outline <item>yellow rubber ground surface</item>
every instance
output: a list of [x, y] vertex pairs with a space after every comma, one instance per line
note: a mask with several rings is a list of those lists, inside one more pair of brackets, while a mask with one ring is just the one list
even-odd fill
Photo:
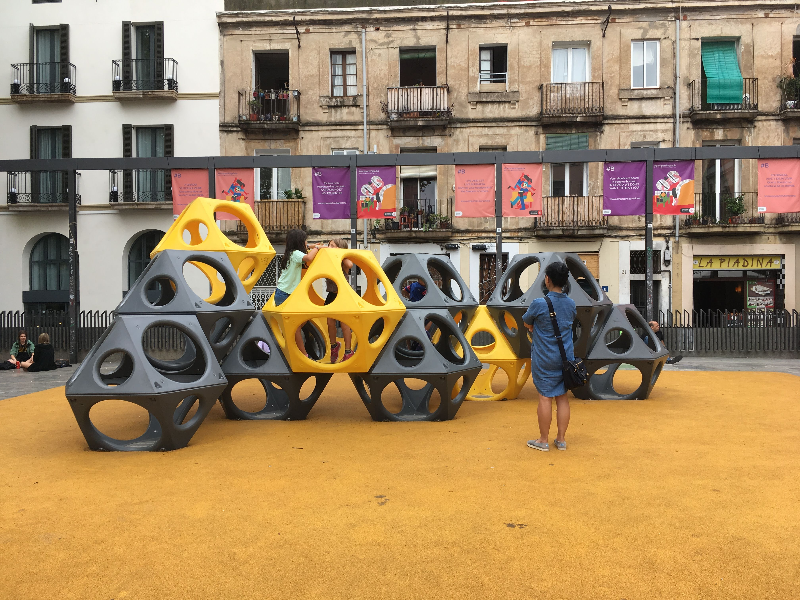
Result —
[[[518, 401], [465, 403], [454, 421], [437, 423], [372, 423], [346, 376], [337, 374], [306, 422], [228, 422], [217, 405], [186, 449], [168, 453], [96, 453], [88, 450], [60, 388], [0, 402], [0, 597], [49, 599], [332, 598], [524, 598], [529, 599], [800, 598], [800, 378], [783, 373], [665, 372], [650, 400], [641, 402], [573, 402], [568, 451], [543, 453], [525, 447], [536, 431], [535, 402], [530, 382]], [[119, 432], [122, 416], [98, 414], [98, 421]]]

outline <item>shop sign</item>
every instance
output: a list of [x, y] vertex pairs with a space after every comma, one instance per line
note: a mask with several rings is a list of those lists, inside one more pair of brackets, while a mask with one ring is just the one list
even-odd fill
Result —
[[770, 269], [781, 269], [781, 261], [782, 257], [778, 255], [767, 256], [749, 255], [736, 255], [732, 256], [693, 256], [693, 270], [734, 270], [751, 269], [755, 270]]
[[747, 309], [774, 309], [775, 287], [775, 281], [747, 281]]

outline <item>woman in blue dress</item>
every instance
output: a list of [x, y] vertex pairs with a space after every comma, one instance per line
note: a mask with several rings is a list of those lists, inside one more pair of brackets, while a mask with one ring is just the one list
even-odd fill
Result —
[[[540, 435], [539, 439], [528, 441], [527, 446], [542, 451], [549, 451], [548, 437], [552, 419], [552, 403], [555, 398], [557, 409], [557, 436], [553, 443], [558, 450], [566, 450], [565, 434], [570, 420], [570, 408], [562, 373], [562, 359], [557, 340], [554, 333], [548, 306], [544, 298], [536, 298], [521, 319], [532, 334], [531, 359], [531, 371], [534, 384], [539, 394], [537, 413]], [[568, 281], [569, 271], [566, 263], [559, 262], [549, 264], [545, 270], [545, 285], [554, 308], [567, 359], [574, 360], [572, 333], [572, 327], [576, 314], [576, 304], [562, 290]]]

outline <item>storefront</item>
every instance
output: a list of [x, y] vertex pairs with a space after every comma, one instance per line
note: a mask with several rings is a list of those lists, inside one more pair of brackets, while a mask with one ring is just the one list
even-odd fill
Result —
[[784, 257], [780, 255], [731, 255], [727, 256], [695, 255], [693, 259], [693, 293], [695, 310], [717, 310], [740, 311], [746, 308], [774, 309], [784, 309], [783, 273]]

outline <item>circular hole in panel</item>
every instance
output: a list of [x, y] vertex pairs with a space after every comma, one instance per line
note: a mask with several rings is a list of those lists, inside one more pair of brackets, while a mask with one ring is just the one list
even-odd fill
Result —
[[133, 361], [130, 354], [121, 350], [117, 350], [106, 354], [98, 363], [98, 375], [101, 383], [109, 387], [114, 387], [125, 383], [133, 372]]
[[519, 369], [517, 373], [517, 377], [516, 382], [517, 387], [522, 388], [526, 383], [528, 379], [530, 374], [529, 363], [524, 363]]
[[520, 261], [504, 274], [504, 283], [502, 291], [502, 300], [510, 302], [517, 300], [528, 290], [535, 280], [538, 275], [540, 265], [538, 257], [528, 257]]
[[384, 318], [381, 317], [374, 322], [370, 329], [368, 336], [368, 340], [370, 344], [375, 344], [380, 338], [384, 331], [385, 325]]
[[204, 271], [198, 265], [193, 262], [186, 262], [183, 267], [183, 276], [186, 283], [195, 294], [201, 298], [207, 298], [211, 293], [211, 288], [212, 282]]
[[216, 321], [209, 335], [209, 340], [212, 345], [220, 345], [229, 343], [232, 339], [234, 332], [233, 325], [231, 319], [227, 317], [222, 317]]
[[420, 340], [414, 337], [407, 336], [400, 339], [395, 346], [394, 353], [396, 361], [402, 366], [408, 368], [413, 368], [420, 364], [424, 358], [425, 354], [424, 346]]
[[402, 260], [398, 257], [392, 257], [384, 263], [383, 269], [389, 281], [393, 286], [399, 274], [402, 267]]
[[593, 300], [598, 301], [602, 298], [602, 291], [594, 278], [586, 266], [582, 262], [576, 261], [573, 257], [567, 256], [565, 260], [571, 274], [583, 291]]
[[381, 393], [381, 402], [386, 411], [392, 414], [398, 414], [402, 411], [403, 403], [401, 392], [396, 380], [391, 384], [386, 386]]
[[627, 331], [620, 329], [611, 329], [605, 334], [604, 342], [610, 351], [616, 354], [625, 354], [632, 348], [633, 342], [632, 338]]
[[426, 387], [429, 383], [421, 379], [415, 378], [403, 378], [402, 381], [409, 389], [417, 391], [421, 390]]
[[[380, 284], [384, 282], [384, 286], [389, 284], [389, 280], [381, 279], [385, 277], [382, 271], [379, 275], [375, 269], [374, 265], [365, 261], [362, 257], [354, 253], [348, 252], [344, 255], [342, 265], [346, 258], [353, 263], [353, 268], [365, 278], [365, 283], [362, 291], [361, 298], [365, 301], [374, 306], [384, 306], [386, 301], [380, 289]], [[349, 275], [345, 275], [345, 280], [349, 281]]]
[[198, 396], [191, 395], [184, 398], [180, 404], [176, 408], [173, 418], [174, 423], [181, 428], [188, 428], [194, 425], [198, 417], [197, 413], [200, 404]]
[[632, 394], [638, 390], [642, 383], [643, 379], [642, 373], [637, 369], [629, 369], [620, 368], [613, 374], [612, 387], [616, 393], [622, 395], [628, 395]]
[[324, 306], [327, 298], [328, 292], [327, 285], [328, 287], [328, 278], [320, 277], [312, 281], [309, 287], [309, 299], [311, 303], [317, 306]]
[[126, 441], [141, 437], [147, 432], [150, 421], [150, 413], [142, 407], [126, 400], [104, 400], [91, 407], [89, 417], [93, 425], [103, 434], [115, 440]]
[[408, 277], [401, 282], [401, 295], [403, 299], [409, 302], [414, 303], [421, 301], [427, 293], [427, 287], [424, 282], [417, 277]]
[[609, 368], [609, 365], [604, 365], [606, 366], [601, 367], [595, 371], [593, 375], [603, 375], [607, 373]]
[[594, 337], [598, 332], [602, 324], [600, 320], [600, 313], [596, 313], [594, 317], [590, 332], [590, 338], [594, 338]]
[[577, 342], [581, 337], [583, 330], [580, 322], [577, 318], [573, 323], [572, 331], [573, 335], [573, 344], [577, 343]]
[[494, 345], [496, 341], [494, 336], [490, 332], [483, 330], [474, 333], [470, 341], [470, 345], [475, 349], [480, 349], [487, 351], [491, 349], [490, 347]]
[[237, 270], [237, 273], [240, 280], [244, 282], [249, 280], [253, 277], [255, 273], [256, 263], [255, 259], [251, 257], [247, 257], [242, 260]]
[[267, 363], [271, 356], [272, 349], [266, 341], [261, 339], [252, 339], [243, 346], [241, 355], [242, 361], [247, 368], [258, 369]]
[[163, 376], [179, 383], [191, 383], [200, 379], [205, 372], [207, 364], [203, 352], [198, 350], [199, 346], [188, 333], [174, 325], [163, 323], [157, 323], [150, 325], [142, 334], [142, 347], [146, 357], [151, 366]]
[[625, 314], [626, 317], [636, 333], [648, 346], [653, 352], [656, 352], [658, 348], [656, 340], [656, 334], [638, 311], [636, 312], [626, 309]]
[[436, 284], [448, 298], [457, 302], [463, 301], [464, 293], [460, 283], [458, 275], [450, 264], [432, 256], [428, 261], [427, 266], [429, 274]]
[[428, 412], [432, 414], [436, 412], [440, 408], [441, 404], [441, 397], [437, 388], [433, 388], [430, 398], [428, 400]]
[[466, 317], [466, 313], [463, 311], [459, 311], [454, 315], [453, 319], [456, 323], [458, 325], [459, 329], [462, 333], [465, 333], [468, 327], [468, 321]]
[[509, 376], [507, 372], [502, 368], [498, 368], [495, 372], [492, 378], [491, 383], [491, 387], [493, 394], [499, 394], [507, 390], [509, 383]]
[[235, 384], [231, 391], [231, 399], [235, 406], [244, 412], [255, 413], [264, 409], [267, 404], [267, 392], [259, 380], [255, 378], [241, 381]]
[[516, 319], [509, 311], [501, 311], [499, 321], [503, 333], [510, 337], [516, 337], [519, 331]]
[[236, 282], [232, 280], [222, 271], [217, 270], [214, 265], [202, 260], [194, 259], [183, 264], [183, 275], [186, 282], [195, 294], [203, 298], [205, 302], [221, 307], [229, 306], [235, 302], [237, 294]]
[[191, 246], [195, 246], [201, 244], [208, 237], [208, 228], [206, 224], [199, 220], [192, 220], [185, 224], [182, 234], [182, 238], [185, 244]]
[[316, 376], [309, 376], [303, 383], [300, 389], [299, 398], [304, 402], [309, 400], [313, 393], [315, 389], [317, 384], [317, 380]]
[[177, 288], [175, 282], [167, 276], [155, 277], [148, 282], [145, 289], [145, 298], [148, 303], [155, 307], [163, 307], [170, 303], [175, 297]]
[[319, 361], [326, 355], [326, 349], [325, 338], [314, 322], [308, 321], [303, 324], [301, 329], [303, 338], [304, 346], [310, 360]]
[[464, 364], [466, 360], [461, 343], [457, 334], [457, 329], [437, 315], [429, 314], [425, 320], [432, 322], [433, 326], [438, 330], [432, 340], [437, 351], [445, 360], [454, 364]]

